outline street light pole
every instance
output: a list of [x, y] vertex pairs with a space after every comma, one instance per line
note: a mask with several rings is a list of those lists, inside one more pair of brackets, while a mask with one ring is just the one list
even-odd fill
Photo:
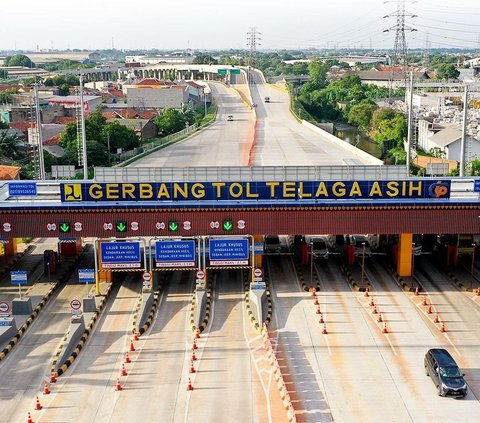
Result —
[[313, 290], [313, 242], [310, 242], [310, 286], [312, 292]]
[[362, 242], [362, 260], [361, 277], [361, 288], [365, 287], [364, 286], [364, 271], [365, 253], [365, 242]]
[[415, 255], [415, 242], [412, 242], [412, 258], [411, 269], [412, 287], [412, 291], [414, 288], [414, 273]]

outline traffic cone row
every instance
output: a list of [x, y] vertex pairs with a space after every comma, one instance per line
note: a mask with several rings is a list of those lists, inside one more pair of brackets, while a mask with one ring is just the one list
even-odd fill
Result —
[[419, 290], [418, 286], [416, 286], [415, 291], [415, 296], [418, 296], [419, 294]]
[[422, 304], [423, 305], [425, 306], [428, 305], [427, 301], [427, 297], [425, 293]]
[[49, 386], [47, 382], [44, 382], [43, 394], [45, 395], [49, 395], [50, 393], [50, 391]]
[[27, 423], [34, 423], [32, 418], [30, 412], [28, 412]]
[[37, 395], [36, 399], [35, 410], [37, 410], [37, 411], [42, 409], [42, 407], [39, 400], [39, 398]]
[[369, 288], [367, 287], [366, 286], [364, 296], [367, 297], [369, 297]]
[[480, 296], [480, 286], [476, 291], [476, 295], [479, 296]]

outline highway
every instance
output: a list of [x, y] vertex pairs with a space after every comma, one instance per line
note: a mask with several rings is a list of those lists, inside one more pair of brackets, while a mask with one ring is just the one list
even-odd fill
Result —
[[[250, 165], [261, 166], [283, 165], [287, 166], [300, 165], [316, 165], [320, 166], [345, 165], [344, 159], [357, 159], [359, 164], [368, 164], [363, 155], [356, 154], [335, 144], [320, 134], [299, 123], [289, 111], [290, 103], [289, 95], [284, 91], [271, 85], [263, 83], [263, 79], [258, 71], [250, 71], [254, 78], [255, 83], [250, 85], [253, 101], [257, 104], [256, 111], [257, 118], [255, 147], [253, 151], [253, 159]], [[264, 97], [270, 97], [270, 102], [265, 104]]]
[[[218, 110], [216, 122], [187, 139], [178, 142], [166, 148], [162, 149], [132, 163], [131, 167], [182, 167], [205, 166], [239, 166], [248, 164], [248, 155], [253, 139], [253, 116], [251, 111], [242, 101], [241, 97], [235, 90], [220, 83], [208, 82], [218, 106]], [[226, 120], [229, 115], [233, 115], [233, 121]]]

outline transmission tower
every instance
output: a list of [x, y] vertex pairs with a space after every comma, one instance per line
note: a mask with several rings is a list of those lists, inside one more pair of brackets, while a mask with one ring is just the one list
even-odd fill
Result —
[[250, 51], [249, 57], [249, 61], [248, 65], [253, 67], [257, 48], [260, 44], [260, 42], [258, 42], [262, 39], [258, 36], [262, 33], [259, 33], [256, 27], [251, 27], [247, 33], [247, 46], [249, 47]]
[[[403, 86], [407, 89], [407, 82], [408, 78], [407, 73], [408, 67], [407, 50], [407, 46], [405, 32], [413, 32], [417, 30], [405, 24], [406, 18], [413, 18], [417, 16], [406, 11], [405, 6], [406, 2], [411, 3], [417, 2], [413, 0], [396, 0], [397, 5], [397, 9], [394, 13], [384, 16], [384, 18], [396, 17], [396, 24], [382, 32], [390, 32], [395, 31], [395, 36], [394, 49], [391, 62], [391, 68], [389, 86], [389, 102], [390, 104], [393, 88], [395, 67], [400, 67], [402, 71]], [[387, 1], [384, 3], [389, 3], [394, 1]]]

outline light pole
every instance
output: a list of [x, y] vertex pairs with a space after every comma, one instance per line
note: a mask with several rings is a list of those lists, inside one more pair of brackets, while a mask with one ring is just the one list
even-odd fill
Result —
[[364, 271], [365, 253], [365, 242], [362, 242], [362, 259], [361, 276], [361, 288], [365, 287], [364, 286]]
[[475, 250], [476, 244], [474, 243], [472, 243], [473, 250], [472, 253], [471, 269], [470, 280], [470, 290], [474, 289], [473, 288], [474, 277], [474, 273], [475, 267], [474, 269], [475, 254]]
[[412, 287], [412, 291], [414, 288], [414, 274], [415, 250], [415, 242], [412, 242], [412, 258], [411, 269]]

